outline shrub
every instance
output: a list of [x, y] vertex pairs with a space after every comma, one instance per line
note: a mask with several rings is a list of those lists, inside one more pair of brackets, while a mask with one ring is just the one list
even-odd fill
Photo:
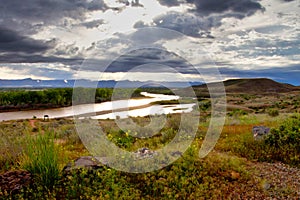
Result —
[[296, 115], [286, 120], [276, 129], [271, 129], [271, 133], [266, 136], [265, 140], [259, 141], [254, 140], [251, 134], [245, 135], [239, 139], [236, 144], [227, 145], [227, 150], [231, 150], [246, 158], [251, 159], [256, 159], [260, 161], [266, 161], [270, 162], [279, 161], [289, 164], [299, 166], [300, 164], [300, 115]]
[[211, 101], [201, 101], [203, 102], [199, 102], [199, 107], [200, 111], [208, 111], [211, 107]]
[[279, 151], [277, 154], [279, 160], [288, 162], [292, 164], [299, 164], [300, 162], [300, 115], [295, 115], [290, 118], [284, 121], [277, 129], [273, 129], [271, 130], [271, 134], [269, 134], [264, 142], [265, 142], [265, 144]]
[[240, 116], [247, 115], [248, 113], [246, 111], [238, 109], [234, 109], [234, 110], [228, 113], [228, 115], [232, 117], [233, 116], [237, 117]]
[[129, 135], [130, 131], [129, 129], [127, 132], [122, 131], [124, 130], [120, 130], [118, 131], [112, 131], [110, 132], [112, 133], [108, 134], [108, 138], [113, 142], [119, 147], [124, 148], [130, 148], [133, 144], [135, 140], [135, 138], [133, 136]]
[[58, 161], [58, 151], [54, 143], [54, 137], [52, 132], [46, 132], [43, 134], [39, 134], [35, 136], [27, 136], [26, 141], [27, 144], [24, 153], [24, 157], [22, 167], [32, 173], [37, 180], [41, 182], [41, 184], [47, 188], [47, 189], [51, 189], [55, 184], [59, 177], [60, 171]]
[[268, 111], [268, 115], [272, 117], [275, 117], [279, 115], [279, 111], [275, 109], [271, 109]]

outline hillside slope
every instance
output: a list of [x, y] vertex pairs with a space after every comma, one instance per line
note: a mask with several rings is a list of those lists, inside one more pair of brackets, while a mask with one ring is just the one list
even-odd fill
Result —
[[[253, 93], [257, 94], [268, 93], [283, 93], [295, 91], [299, 91], [300, 89], [300, 88], [292, 85], [283, 83], [279, 83], [273, 80], [265, 78], [256, 78], [252, 79], [230, 79], [223, 82], [225, 89], [227, 93]], [[205, 84], [201, 85], [192, 87], [197, 91], [200, 92], [207, 92], [207, 86], [208, 85]], [[219, 83], [210, 83], [208, 84], [211, 88], [215, 86]]]

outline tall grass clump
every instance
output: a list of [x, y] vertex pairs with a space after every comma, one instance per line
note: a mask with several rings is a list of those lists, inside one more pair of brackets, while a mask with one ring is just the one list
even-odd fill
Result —
[[21, 140], [22, 138], [16, 134], [6, 134], [4, 131], [0, 130], [0, 171], [5, 171], [15, 167], [18, 163], [19, 155], [20, 157], [23, 148]]
[[58, 150], [55, 145], [54, 140], [54, 136], [53, 132], [45, 131], [45, 133], [40, 133], [35, 136], [28, 135], [26, 139], [26, 148], [24, 152], [24, 156], [23, 163], [22, 167], [33, 174], [36, 180], [40, 182], [45, 188], [50, 189], [54, 186], [59, 177], [60, 172], [58, 158]]

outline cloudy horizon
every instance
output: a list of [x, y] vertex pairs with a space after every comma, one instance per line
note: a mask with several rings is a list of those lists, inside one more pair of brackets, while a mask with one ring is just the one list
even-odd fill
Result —
[[[299, 18], [300, 0], [132, 0], [78, 0], [74, 1], [64, 0], [22, 0], [11, 0], [4, 2], [0, 9], [0, 79], [22, 79], [26, 78], [41, 79], [59, 79], [66, 80], [83, 78], [93, 80], [126, 80], [197, 81], [211, 81], [234, 78], [258, 78], [265, 77], [281, 82], [300, 85], [299, 77], [300, 67], [300, 23]], [[217, 77], [215, 70], [218, 70], [221, 76]]]

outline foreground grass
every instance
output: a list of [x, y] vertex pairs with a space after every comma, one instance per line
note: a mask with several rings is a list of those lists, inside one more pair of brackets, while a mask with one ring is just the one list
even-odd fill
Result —
[[280, 117], [273, 119], [273, 121], [265, 121], [264, 125], [265, 125], [273, 127], [270, 134], [263, 140], [256, 141], [253, 137], [251, 131], [252, 125], [233, 125], [225, 126], [223, 130], [223, 134], [215, 149], [221, 151], [232, 152], [237, 155], [251, 160], [254, 160], [270, 162], [274, 162], [278, 161], [295, 166], [300, 167], [300, 114], [293, 114], [295, 115], [290, 115], [283, 119]]
[[[24, 168], [36, 175], [33, 184], [24, 188], [18, 193], [12, 194], [8, 191], [0, 191], [0, 199], [235, 199], [242, 198], [246, 199], [253, 198], [263, 199], [268, 197], [268, 192], [263, 188], [264, 180], [259, 180], [253, 176], [254, 172], [248, 169], [249, 160], [274, 162], [279, 161], [299, 166], [299, 146], [288, 146], [289, 142], [278, 151], [273, 146], [272, 140], [267, 143], [253, 140], [251, 133], [252, 125], [264, 125], [274, 128], [274, 135], [284, 142], [286, 138], [278, 134], [278, 130], [295, 133], [294, 137], [298, 138], [299, 130], [299, 114], [286, 121], [287, 115], [270, 118], [262, 115], [229, 116], [221, 136], [214, 151], [201, 160], [198, 155], [209, 122], [202, 118], [195, 140], [183, 156], [171, 165], [160, 170], [141, 174], [133, 174], [117, 171], [106, 166], [102, 166], [99, 170], [91, 171], [84, 169], [65, 174], [60, 169], [70, 161], [80, 156], [88, 154], [77, 135], [74, 126], [73, 121], [62, 119], [48, 122], [36, 121], [36, 128], [31, 127], [28, 121], [23, 121], [0, 124], [2, 132], [2, 141], [6, 148], [11, 145], [11, 149], [5, 150], [4, 146], [0, 146], [2, 153], [0, 157], [1, 171]], [[99, 122], [110, 139], [121, 148], [133, 151], [138, 148], [147, 146], [151, 149], [157, 149], [171, 141], [175, 134], [180, 119], [176, 114], [168, 117], [167, 124], [160, 133], [150, 139], [135, 139], [117, 128], [116, 124], [110, 120], [103, 120]], [[136, 118], [134, 122], [146, 125], [150, 120], [146, 118]], [[53, 177], [41, 179], [42, 174], [51, 173]], [[279, 193], [283, 196], [295, 193], [288, 190]], [[24, 156], [24, 152], [28, 155], [36, 155], [30, 160]], [[31, 134], [31, 145], [26, 137]], [[41, 150], [29, 152], [34, 148]], [[49, 164], [50, 159], [55, 161]], [[281, 156], [287, 158], [282, 160]], [[49, 183], [50, 179], [54, 181]], [[278, 153], [282, 153], [275, 157]]]
[[56, 182], [59, 178], [60, 170], [58, 160], [59, 155], [58, 154], [58, 148], [55, 147], [54, 140], [54, 136], [53, 132], [47, 132], [33, 136], [28, 136], [25, 138], [26, 146], [21, 163], [20, 162], [22, 168], [28, 171], [35, 176], [35, 179], [39, 182], [43, 184], [46, 189], [52, 189]]
[[[226, 156], [216, 153], [202, 160], [196, 159], [197, 149], [194, 144], [183, 157], [171, 165], [161, 170], [153, 172], [141, 174], [131, 174], [118, 171], [105, 167], [95, 171], [88, 171], [84, 169], [73, 172], [69, 174], [62, 174], [59, 182], [50, 190], [45, 189], [42, 184], [36, 184], [23, 190], [20, 194], [13, 195], [13, 198], [38, 199], [170, 199], [205, 199], [210, 198], [214, 199], [233, 195], [230, 191], [241, 192], [246, 190], [255, 192], [248, 184], [251, 180], [250, 176], [244, 167], [245, 161], [241, 158]], [[243, 187], [236, 187], [241, 184]], [[4, 198], [11, 197], [9, 195]]]

